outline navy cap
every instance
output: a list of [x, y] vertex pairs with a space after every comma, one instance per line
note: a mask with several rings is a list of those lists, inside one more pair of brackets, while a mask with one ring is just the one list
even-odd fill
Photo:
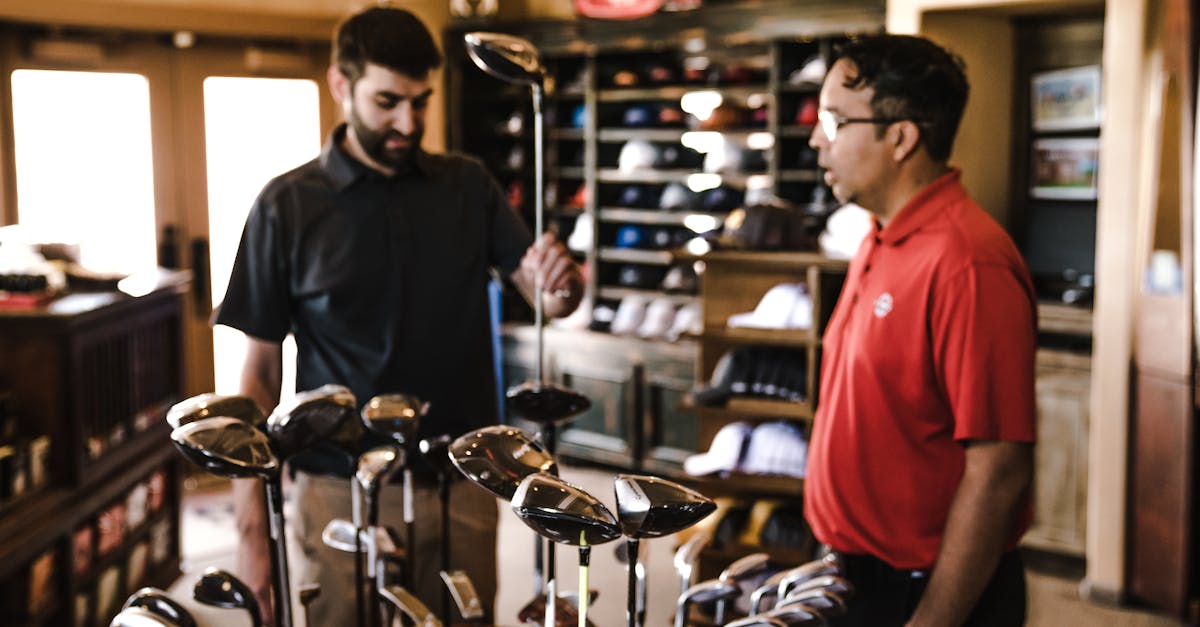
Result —
[[640, 227], [633, 225], [624, 225], [618, 229], [615, 243], [617, 247], [626, 248], [636, 248], [645, 246], [647, 242], [646, 232]]
[[649, 105], [634, 105], [627, 108], [624, 113], [622, 120], [623, 124], [628, 127], [641, 127], [652, 126], [657, 123], [658, 117], [658, 111]]

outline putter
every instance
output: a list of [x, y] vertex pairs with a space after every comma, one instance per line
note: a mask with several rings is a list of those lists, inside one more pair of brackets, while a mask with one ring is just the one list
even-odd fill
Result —
[[394, 608], [406, 616], [418, 627], [441, 627], [442, 623], [419, 599], [402, 587], [398, 586], [384, 586], [379, 589], [379, 595]]
[[[719, 579], [736, 587], [740, 590], [740, 583], [763, 573], [769, 566], [770, 555], [760, 552], [748, 555], [734, 561], [720, 574]], [[720, 625], [724, 624], [728, 602], [727, 598], [717, 601], [715, 620], [716, 624]]]
[[704, 581], [691, 586], [679, 596], [677, 603], [677, 610], [675, 620], [675, 627], [686, 627], [688, 610], [691, 604], [727, 601], [736, 598], [740, 593], [740, 588], [730, 583], [717, 579]]
[[120, 611], [109, 623], [109, 627], [179, 627], [179, 624], [144, 607], [130, 607]]
[[676, 533], [695, 524], [715, 511], [716, 505], [712, 500], [696, 491], [676, 483], [655, 477], [621, 474], [613, 481], [619, 520], [622, 532], [627, 538], [628, 556], [627, 627], [635, 627], [638, 623], [639, 608], [636, 570], [640, 565], [638, 561], [639, 546], [641, 538], [655, 538]]
[[428, 412], [429, 404], [410, 394], [386, 394], [373, 397], [361, 410], [362, 425], [373, 432], [393, 439], [397, 445], [404, 449], [405, 454], [401, 465], [403, 472], [403, 514], [405, 525], [405, 538], [408, 558], [405, 563], [405, 585], [415, 585], [415, 569], [413, 561], [415, 557], [415, 515], [413, 500], [412, 474], [406, 462], [416, 456], [417, 435], [421, 418]]
[[189, 612], [179, 603], [169, 597], [165, 591], [152, 587], [143, 587], [131, 595], [123, 605], [122, 610], [132, 607], [141, 607], [168, 620], [179, 627], [196, 627], [196, 622]]
[[[616, 518], [597, 498], [551, 474], [541, 472], [525, 477], [513, 497], [511, 504], [513, 510], [522, 521], [540, 535], [554, 542], [579, 546], [579, 627], [585, 627], [589, 597], [588, 572], [591, 547], [614, 540], [622, 534]], [[552, 585], [546, 594], [550, 600], [556, 599]], [[552, 627], [550, 612], [547, 612], [547, 627]], [[547, 603], [549, 609], [554, 603]]]
[[205, 571], [193, 586], [193, 600], [205, 605], [227, 609], [241, 609], [247, 612], [250, 616], [253, 627], [261, 627], [263, 623], [260, 609], [254, 595], [244, 583], [233, 575], [225, 571], [210, 567]]
[[174, 429], [171, 433], [172, 442], [186, 458], [214, 474], [229, 477], [257, 477], [263, 479], [269, 513], [269, 540], [274, 576], [273, 599], [282, 627], [292, 627], [289, 578], [282, 506], [281, 463], [273, 450], [268, 436], [242, 420], [226, 417], [209, 417]]
[[171, 427], [175, 428], [200, 419], [217, 416], [227, 416], [241, 419], [260, 429], [266, 422], [266, 417], [255, 401], [247, 396], [241, 395], [224, 395], [212, 393], [204, 393], [174, 404], [167, 413], [166, 420]]

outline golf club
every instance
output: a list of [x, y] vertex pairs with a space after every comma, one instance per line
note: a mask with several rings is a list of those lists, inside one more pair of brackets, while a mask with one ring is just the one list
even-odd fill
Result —
[[[405, 465], [405, 451], [394, 445], [385, 445], [370, 449], [359, 456], [355, 478], [357, 485], [356, 493], [364, 495], [366, 513], [365, 520], [366, 529], [374, 529], [378, 527], [379, 520], [379, 492], [381, 485], [385, 482], [401, 467]], [[371, 599], [368, 605], [371, 610], [371, 624], [378, 624], [380, 603], [377, 591], [378, 586], [372, 586]], [[376, 578], [375, 548], [377, 543], [373, 542], [367, 546], [367, 578]], [[355, 552], [356, 574], [361, 574], [362, 552]], [[357, 540], [361, 535], [355, 534], [356, 544], [362, 545]], [[360, 587], [356, 589], [356, 596], [361, 596]], [[413, 548], [409, 544], [409, 554]]]
[[826, 618], [830, 618], [844, 615], [847, 610], [846, 602], [840, 595], [823, 588], [817, 588], [799, 591], [794, 591], [780, 603], [778, 609], [798, 604], [813, 608]]
[[641, 538], [654, 538], [672, 534], [695, 524], [716, 510], [716, 505], [711, 499], [685, 486], [659, 478], [647, 476], [620, 474], [613, 481], [619, 520], [622, 532], [627, 538], [628, 556], [627, 627], [636, 627], [639, 615], [636, 570], [638, 563], [639, 546]]
[[695, 533], [678, 548], [673, 558], [673, 564], [680, 577], [681, 583], [680, 595], [685, 594], [693, 584], [694, 577], [696, 573], [695, 567], [703, 550], [712, 542], [712, 534], [703, 530]]
[[419, 599], [402, 587], [393, 585], [382, 587], [379, 591], [380, 596], [394, 608], [404, 614], [418, 627], [442, 627], [442, 622]]
[[409, 549], [406, 560], [404, 584], [410, 586], [415, 585], [415, 566], [413, 562], [415, 555], [415, 518], [412, 476], [407, 460], [416, 456], [417, 435], [420, 425], [420, 420], [428, 411], [430, 405], [410, 394], [383, 394], [372, 398], [362, 407], [361, 416], [363, 426], [370, 431], [393, 439], [396, 444], [404, 449], [405, 455], [401, 460], [403, 475], [403, 516], [405, 524], [405, 545]]
[[351, 419], [356, 408], [356, 402], [352, 393], [343, 386], [329, 384], [313, 390], [301, 392], [276, 407], [267, 420], [267, 432], [280, 459], [285, 460], [298, 453], [325, 441]]
[[122, 610], [132, 607], [141, 607], [162, 617], [179, 627], [196, 627], [196, 622], [189, 612], [179, 603], [169, 597], [165, 591], [152, 587], [143, 587], [131, 595], [123, 605]]
[[261, 627], [263, 622], [260, 609], [254, 595], [244, 583], [233, 575], [225, 571], [209, 567], [193, 586], [193, 600], [205, 605], [227, 609], [242, 609], [250, 615], [253, 627]]
[[174, 429], [171, 434], [172, 441], [186, 458], [216, 475], [230, 477], [256, 477], [263, 478], [269, 517], [269, 541], [274, 576], [273, 601], [282, 627], [291, 627], [292, 622], [284, 524], [282, 508], [281, 463], [273, 451], [268, 436], [247, 423], [236, 418], [222, 417], [209, 417]]
[[677, 603], [677, 609], [675, 621], [675, 627], [686, 627], [688, 611], [691, 604], [727, 601], [736, 598], [741, 592], [739, 586], [716, 579], [701, 582], [691, 586], [679, 596]]
[[[526, 476], [513, 496], [511, 506], [521, 520], [540, 535], [554, 542], [579, 546], [579, 627], [585, 627], [589, 595], [588, 570], [591, 546], [608, 542], [620, 537], [621, 531], [616, 518], [596, 497], [554, 475], [542, 472]], [[553, 589], [546, 592], [550, 600], [555, 598]], [[548, 612], [547, 627], [551, 625]]]
[[854, 595], [855, 589], [851, 582], [839, 576], [833, 575], [826, 575], [808, 580], [794, 586], [788, 591], [787, 595], [792, 596], [802, 591], [814, 589], [825, 589], [836, 594], [844, 599], [847, 599]]
[[484, 612], [469, 576], [465, 571], [450, 571], [450, 514], [449, 510], [450, 492], [449, 478], [453, 465], [448, 451], [452, 440], [448, 434], [424, 439], [417, 444], [425, 462], [434, 470], [437, 477], [440, 512], [441, 563], [439, 573], [445, 585], [442, 592], [442, 618], [450, 623], [451, 599], [453, 598], [461, 616], [466, 620], [474, 620], [482, 617]]
[[204, 393], [174, 404], [167, 413], [166, 420], [172, 429], [203, 418], [218, 416], [227, 416], [241, 419], [254, 426], [260, 428], [266, 423], [266, 417], [255, 401], [248, 396], [238, 395], [224, 395], [212, 393]]
[[791, 569], [780, 581], [777, 595], [777, 599], [783, 599], [794, 586], [814, 578], [829, 575], [841, 575], [843, 568], [842, 561], [837, 553], [829, 553], [819, 559], [811, 561]]
[[[718, 579], [739, 588], [741, 583], [761, 574], [769, 567], [770, 556], [766, 553], [759, 552], [750, 554], [736, 560], [724, 569]], [[715, 622], [719, 625], [724, 624], [728, 604], [728, 600], [718, 600], [716, 607]]]
[[789, 570], [783, 570], [773, 574], [761, 583], [752, 593], [750, 599], [749, 614], [752, 616], [758, 614], [762, 611], [766, 599], [771, 598], [777, 598], [778, 591], [780, 582], [788, 575]]

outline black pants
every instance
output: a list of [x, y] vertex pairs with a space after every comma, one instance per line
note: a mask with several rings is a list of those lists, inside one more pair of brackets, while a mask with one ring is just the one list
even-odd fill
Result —
[[[830, 622], [831, 627], [902, 627], [915, 611], [928, 583], [928, 576], [910, 571], [897, 571], [875, 557], [860, 555], [843, 555], [847, 577], [856, 587], [856, 593], [849, 603], [849, 610], [846, 616]], [[1010, 627], [1024, 625], [1026, 612], [1026, 589], [1024, 567], [1019, 553], [1014, 550], [1004, 555], [975, 608], [965, 623], [966, 627]]]

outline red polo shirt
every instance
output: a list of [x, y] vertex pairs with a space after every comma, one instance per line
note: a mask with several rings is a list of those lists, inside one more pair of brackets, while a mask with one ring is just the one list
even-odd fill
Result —
[[[1027, 269], [1007, 233], [967, 196], [956, 169], [937, 179], [913, 199], [881, 230], [877, 223], [864, 239], [849, 268], [846, 283], [825, 333], [819, 405], [814, 422], [805, 489], [805, 513], [818, 540], [842, 552], [874, 555], [898, 569], [929, 570], [936, 560], [948, 511], [963, 472], [965, 440], [1035, 441], [1034, 377], [1036, 334], [1036, 300]], [[1010, 541], [1013, 547], [1029, 525], [1029, 500]]]

